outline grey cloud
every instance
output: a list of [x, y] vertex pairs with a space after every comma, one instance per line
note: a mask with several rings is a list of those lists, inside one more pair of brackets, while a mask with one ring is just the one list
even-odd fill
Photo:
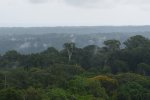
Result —
[[83, 5], [91, 3], [95, 3], [101, 1], [105, 1], [103, 0], [63, 0], [69, 4], [76, 5]]
[[139, 5], [137, 6], [141, 5], [145, 5], [149, 4], [148, 5], [150, 4], [150, 0], [27, 0], [31, 2], [30, 3], [36, 4], [47, 3], [53, 1], [57, 2], [58, 3], [63, 2], [61, 3], [66, 3], [68, 5], [78, 7], [95, 7], [93, 8], [97, 7], [104, 8], [108, 8], [113, 7], [119, 5]]
[[102, 6], [106, 4], [107, 3], [109, 3], [106, 1], [112, 1], [110, 0], [63, 0], [64, 2], [70, 5], [74, 6], [87, 7], [93, 7]]
[[29, 0], [30, 3], [35, 3], [36, 4], [41, 3], [45, 3], [49, 1], [50, 0]]
[[110, 9], [120, 6], [124, 7], [125, 6], [135, 6], [140, 9], [145, 11], [149, 11], [150, 9], [150, 0], [63, 0], [65, 3], [71, 6], [77, 7], [92, 8], [108, 9]]
[[111, 1], [109, 0], [27, 0], [31, 3], [38, 4], [42, 3], [46, 3], [50, 1], [50, 2], [53, 1], [60, 3], [61, 2], [68, 4], [68, 5], [77, 6], [91, 5], [98, 3], [96, 2], [100, 2]]
[[139, 4], [150, 4], [150, 0], [64, 0], [65, 2], [72, 5], [80, 6], [83, 5], [81, 6], [86, 5], [94, 5], [92, 4], [97, 5], [112, 5], [116, 4], [114, 5], [119, 4], [136, 4], [134, 5]]

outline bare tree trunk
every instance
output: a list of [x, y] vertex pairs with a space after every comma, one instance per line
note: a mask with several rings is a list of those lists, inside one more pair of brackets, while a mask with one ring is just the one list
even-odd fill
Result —
[[72, 56], [72, 52], [68, 50], [67, 49], [68, 53], [68, 63], [70, 63]]
[[146, 75], [146, 73], [144, 69], [143, 71], [143, 75]]
[[5, 73], [5, 79], [4, 84], [4, 88], [7, 88], [7, 77]]

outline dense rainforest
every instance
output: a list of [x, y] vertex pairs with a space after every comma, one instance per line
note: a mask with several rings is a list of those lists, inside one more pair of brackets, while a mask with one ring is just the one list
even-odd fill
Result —
[[83, 48], [78, 48], [75, 43], [70, 42], [63, 45], [63, 49], [59, 51], [53, 47], [49, 47], [48, 49], [44, 51], [39, 53], [27, 54], [22, 54], [14, 50], [9, 51], [4, 54], [0, 56], [0, 100], [149, 100], [150, 98], [150, 40], [142, 35], [138, 35], [128, 38], [123, 44], [118, 40], [106, 40], [103, 44], [103, 48], [96, 45], [89, 45]]

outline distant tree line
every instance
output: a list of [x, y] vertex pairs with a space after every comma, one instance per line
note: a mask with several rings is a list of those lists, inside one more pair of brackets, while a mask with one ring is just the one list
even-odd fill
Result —
[[27, 55], [21, 54], [14, 50], [6, 52], [5, 54], [0, 56], [0, 67], [3, 68], [11, 68], [22, 67], [26, 70], [30, 69], [32, 67], [46, 68], [50, 66], [52, 66], [56, 64], [62, 64], [77, 65], [82, 67], [83, 69], [88, 70], [95, 70], [99, 71], [104, 72], [107, 70], [107, 72], [114, 73], [114, 74], [120, 72], [132, 72], [139, 73], [145, 75], [150, 75], [150, 40], [140, 35], [135, 36], [129, 38], [129, 39], [125, 41], [122, 45], [124, 45], [124, 49], [120, 47], [121, 45], [120, 41], [116, 40], [108, 40], [104, 41], [104, 45], [103, 47], [99, 47], [96, 45], [89, 45], [83, 48], [78, 48], [75, 43], [65, 43], [63, 47], [64, 47], [64, 49], [60, 51], [59, 51], [52, 47], [50, 47], [46, 50], [42, 52], [33, 54], [29, 54]]

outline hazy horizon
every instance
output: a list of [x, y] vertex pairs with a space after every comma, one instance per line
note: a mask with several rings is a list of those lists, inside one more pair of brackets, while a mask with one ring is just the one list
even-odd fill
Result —
[[68, 25], [64, 26], [59, 25], [57, 26], [0, 26], [0, 28], [49, 28], [62, 27], [60, 28], [67, 27], [78, 27], [76, 28], [81, 27], [150, 27], [150, 25], [85, 25], [81, 26], [83, 25], [79, 26], [78, 25], [74, 26], [76, 25], [72, 26], [66, 26]]

